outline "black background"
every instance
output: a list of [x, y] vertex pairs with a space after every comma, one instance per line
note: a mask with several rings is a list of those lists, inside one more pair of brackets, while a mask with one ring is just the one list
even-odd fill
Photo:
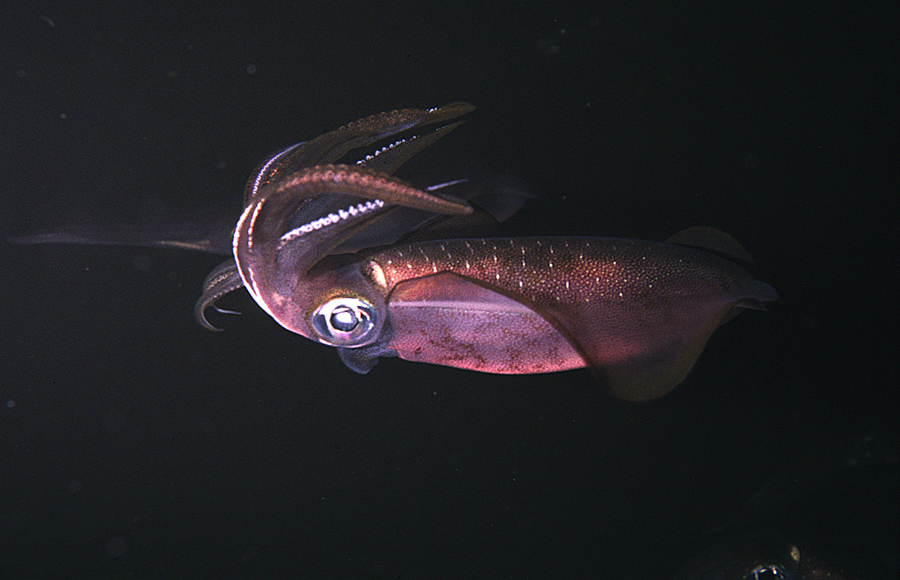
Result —
[[[478, 107], [465, 125], [428, 152], [437, 175], [476, 168], [517, 174], [541, 195], [508, 224], [510, 234], [605, 235], [661, 240], [688, 226], [710, 225], [731, 233], [755, 255], [761, 276], [784, 298], [771, 314], [749, 312], [719, 330], [686, 383], [650, 404], [624, 404], [598, 389], [587, 372], [505, 378], [389, 359], [365, 377], [344, 369], [335, 352], [279, 329], [242, 291], [227, 303], [244, 313], [218, 335], [199, 328], [190, 314], [203, 279], [219, 258], [173, 250], [1, 244], [0, 578], [668, 578], [771, 478], [824, 461], [866, 437], [888, 463], [896, 462], [896, 127], [890, 114], [898, 83], [884, 68], [896, 53], [897, 23], [862, 4], [708, 3], [608, 3], [565, 6], [512, 3], [374, 5], [333, 1], [268, 5], [189, 2], [111, 6], [17, 1], [3, 9], [0, 159], [3, 233], [14, 235], [64, 223], [85, 213], [125, 220], [188, 211], [215, 200], [238, 199], [253, 167], [270, 152], [375, 112], [467, 100]], [[890, 492], [864, 506], [823, 502], [810, 520], [788, 509], [766, 525], [813, 536], [830, 553], [896, 576], [896, 500]], [[875, 493], [864, 477], [854, 500]]]

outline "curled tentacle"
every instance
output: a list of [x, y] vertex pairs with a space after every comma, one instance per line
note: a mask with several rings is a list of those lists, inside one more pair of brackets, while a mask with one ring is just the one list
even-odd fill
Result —
[[243, 282], [233, 259], [222, 263], [213, 270], [204, 281], [202, 294], [195, 304], [194, 315], [198, 323], [205, 328], [212, 331], [220, 331], [224, 329], [215, 326], [208, 321], [205, 314], [207, 308], [212, 307], [221, 313], [234, 314], [240, 313], [219, 308], [214, 304], [217, 300], [226, 294], [242, 287]]

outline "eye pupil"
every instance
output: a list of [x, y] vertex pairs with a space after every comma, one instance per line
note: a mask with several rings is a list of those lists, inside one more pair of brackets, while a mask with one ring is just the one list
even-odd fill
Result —
[[359, 321], [356, 310], [348, 306], [340, 306], [333, 311], [331, 317], [331, 324], [333, 328], [343, 332], [350, 332], [358, 325]]

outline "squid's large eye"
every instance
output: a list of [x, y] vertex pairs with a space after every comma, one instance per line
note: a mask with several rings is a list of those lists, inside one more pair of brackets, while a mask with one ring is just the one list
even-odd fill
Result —
[[376, 312], [374, 308], [369, 302], [357, 298], [345, 297], [339, 297], [328, 301], [317, 308], [313, 314], [312, 323], [322, 342], [336, 346], [360, 346], [366, 343], [376, 325]]

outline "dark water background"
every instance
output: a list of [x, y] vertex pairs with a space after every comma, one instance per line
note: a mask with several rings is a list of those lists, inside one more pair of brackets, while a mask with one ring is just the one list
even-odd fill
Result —
[[[788, 7], [780, 3], [601, 3], [576, 7], [513, 3], [371, 5], [334, 1], [272, 5], [185, 2], [115, 8], [18, 1], [2, 9], [0, 108], [3, 234], [18, 235], [93, 213], [132, 219], [188, 211], [215, 200], [237, 199], [252, 168], [270, 152], [378, 111], [467, 100], [479, 107], [463, 127], [442, 141], [422, 163], [442, 175], [481, 169], [518, 174], [542, 195], [509, 224], [510, 234], [602, 235], [661, 240], [686, 227], [709, 224], [731, 233], [755, 255], [761, 276], [784, 297], [771, 315], [751, 311], [720, 329], [684, 385], [658, 402], [622, 404], [598, 389], [586, 371], [527, 377], [493, 376], [389, 360], [363, 378], [345, 369], [333, 351], [281, 330], [242, 293], [228, 304], [243, 312], [219, 335], [200, 329], [190, 314], [202, 280], [219, 258], [171, 251], [122, 248], [13, 246], [3, 242], [0, 272], [0, 578], [668, 578], [770, 479], [865, 436], [876, 442], [881, 457], [897, 457], [896, 288], [896, 76], [886, 70], [896, 51], [897, 23], [864, 4]], [[857, 491], [818, 505], [818, 519], [777, 511], [773, 527], [816, 536], [828, 553], [896, 574], [896, 497], [861, 475]]]

